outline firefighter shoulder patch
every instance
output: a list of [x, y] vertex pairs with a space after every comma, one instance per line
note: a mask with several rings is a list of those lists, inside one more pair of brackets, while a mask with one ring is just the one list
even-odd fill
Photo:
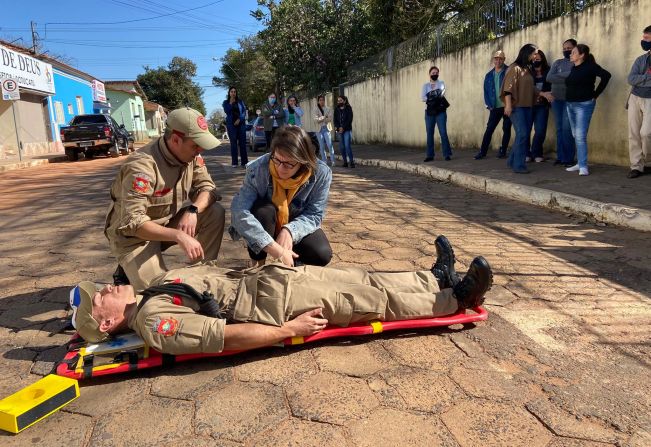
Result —
[[134, 177], [132, 184], [132, 190], [136, 192], [143, 193], [147, 193], [151, 186], [151, 180], [149, 176], [143, 173], [136, 173]]
[[162, 318], [158, 317], [154, 322], [151, 328], [153, 332], [158, 333], [166, 337], [175, 335], [177, 331], [179, 326], [179, 322], [174, 318]]

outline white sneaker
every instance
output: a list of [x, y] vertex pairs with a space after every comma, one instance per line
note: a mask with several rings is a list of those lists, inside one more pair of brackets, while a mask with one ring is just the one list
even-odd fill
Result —
[[579, 175], [582, 176], [588, 176], [589, 174], [588, 168], [580, 168], [579, 171]]
[[536, 163], [539, 163], [544, 162], [544, 158], [542, 157], [536, 157], [535, 160]]
[[578, 164], [575, 165], [567, 168], [566, 167], [566, 171], [571, 172], [575, 172], [580, 170], [578, 169], [580, 169]]
[[532, 161], [531, 157], [526, 157], [525, 161], [527, 162], [531, 162]]

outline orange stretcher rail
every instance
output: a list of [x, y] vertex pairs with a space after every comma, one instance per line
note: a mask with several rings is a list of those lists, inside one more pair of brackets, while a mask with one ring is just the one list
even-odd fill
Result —
[[[127, 347], [123, 350], [116, 350], [103, 355], [105, 361], [98, 364], [95, 360], [101, 356], [97, 353], [86, 352], [86, 344], [75, 334], [69, 343], [69, 349], [64, 359], [56, 364], [53, 372], [58, 375], [76, 379], [83, 379], [170, 365], [202, 358], [224, 356], [237, 354], [244, 351], [224, 351], [220, 353], [208, 353], [179, 355], [175, 356], [161, 353], [144, 345]], [[319, 333], [306, 337], [293, 337], [285, 340], [280, 344], [285, 346], [296, 345], [333, 338], [368, 335], [397, 330], [437, 327], [471, 323], [485, 320], [489, 317], [487, 311], [480, 307], [476, 307], [470, 312], [463, 310], [447, 316], [423, 319], [391, 321], [377, 321], [355, 324], [345, 327], [329, 326]]]

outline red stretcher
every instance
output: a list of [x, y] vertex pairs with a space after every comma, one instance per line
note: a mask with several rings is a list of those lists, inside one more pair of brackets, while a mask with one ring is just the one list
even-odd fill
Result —
[[[63, 360], [55, 365], [53, 372], [58, 375], [79, 380], [164, 366], [170, 366], [176, 363], [189, 361], [202, 358], [224, 356], [237, 354], [244, 351], [224, 351], [220, 353], [210, 353], [175, 355], [163, 354], [145, 345], [134, 333], [124, 336], [119, 336], [107, 342], [94, 345], [87, 344], [76, 333], [68, 344], [68, 351]], [[347, 327], [329, 326], [319, 333], [306, 337], [294, 337], [286, 339], [277, 346], [298, 345], [333, 338], [367, 335], [398, 330], [440, 327], [484, 321], [489, 317], [487, 311], [480, 306], [469, 311], [463, 310], [447, 316], [424, 319], [389, 321], [374, 321], [351, 325]]]

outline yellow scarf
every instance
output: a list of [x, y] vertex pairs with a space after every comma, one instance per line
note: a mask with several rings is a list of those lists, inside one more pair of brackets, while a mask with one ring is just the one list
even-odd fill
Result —
[[276, 219], [276, 236], [283, 226], [289, 222], [289, 205], [300, 186], [307, 182], [312, 174], [311, 170], [308, 170], [301, 175], [295, 178], [284, 179], [280, 179], [274, 163], [271, 159], [269, 162], [269, 168], [272, 179], [273, 192], [272, 197], [272, 202], [275, 206], [277, 210]]

